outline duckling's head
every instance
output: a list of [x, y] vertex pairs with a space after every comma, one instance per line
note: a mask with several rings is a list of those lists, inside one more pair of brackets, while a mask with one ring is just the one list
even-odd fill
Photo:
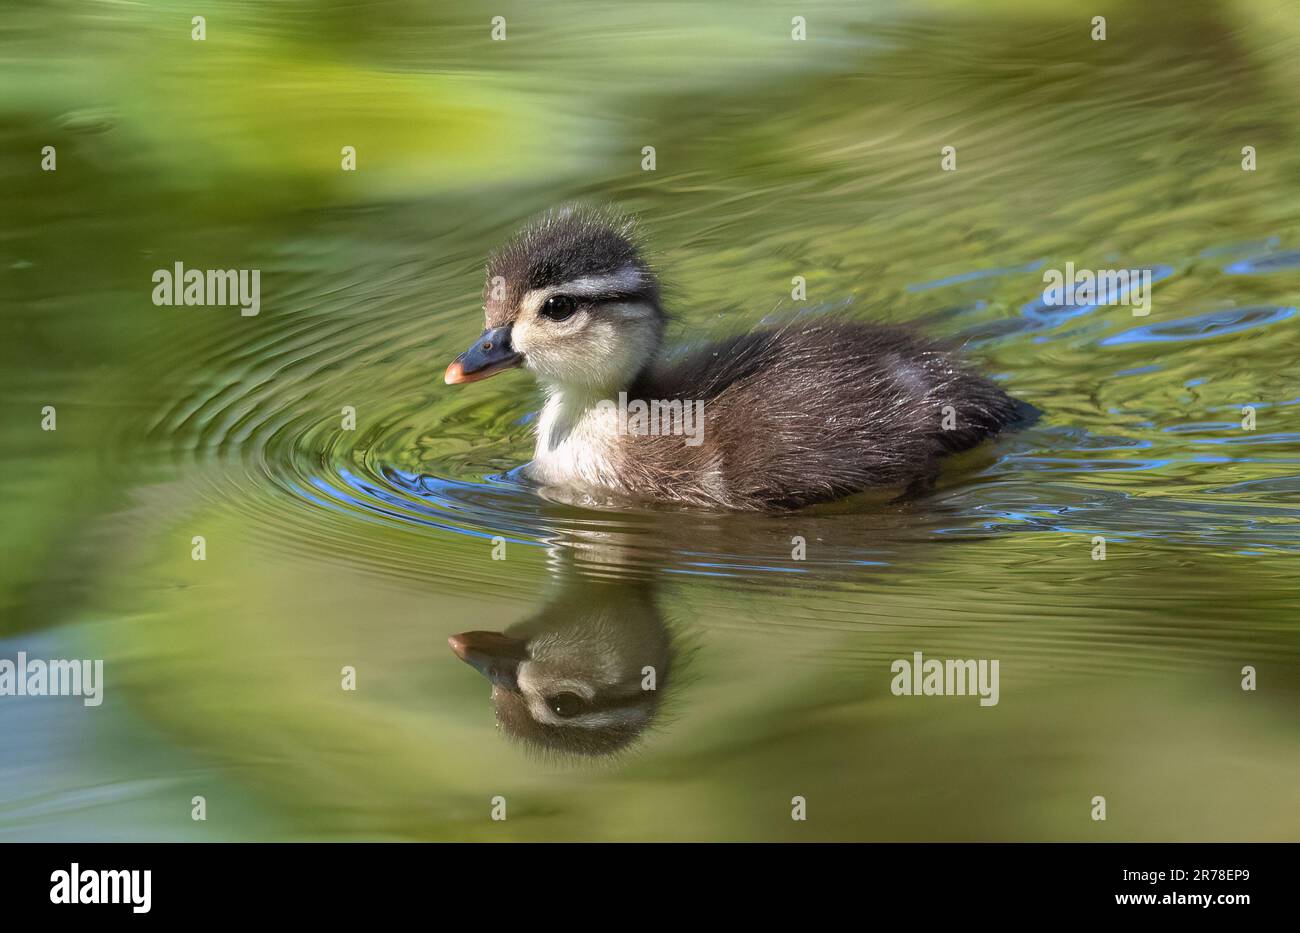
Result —
[[539, 750], [582, 756], [607, 756], [628, 747], [656, 718], [662, 694], [668, 685], [672, 658], [670, 638], [649, 592], [584, 586], [572, 588], [533, 618], [506, 632], [465, 632], [448, 639], [454, 653], [490, 680], [498, 724], [507, 735]]
[[633, 221], [610, 212], [586, 208], [568, 207], [548, 212], [528, 225], [489, 259], [484, 290], [485, 332], [446, 369], [445, 382], [451, 384], [476, 381], [515, 366], [526, 366], [547, 386], [603, 397], [628, 385], [653, 357], [660, 345], [665, 325], [657, 278], [641, 255], [635, 241]]

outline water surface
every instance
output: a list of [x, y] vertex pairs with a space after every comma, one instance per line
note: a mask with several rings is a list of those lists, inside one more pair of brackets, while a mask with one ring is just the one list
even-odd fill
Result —
[[[1296, 580], [1300, 520], [1300, 31], [1294, 3], [1242, 2], [1117, 7], [1104, 44], [1087, 38], [1094, 10], [1071, 3], [804, 4], [810, 41], [790, 41], [787, 9], [766, 4], [457, 4], [222, 4], [194, 43], [184, 5], [78, 2], [2, 13], [0, 296], [4, 331], [0, 655], [105, 659], [105, 702], [0, 697], [0, 839], [1294, 839], [1300, 826], [1300, 632]], [[457, 389], [441, 384], [444, 365], [480, 331], [482, 258], [531, 213], [576, 198], [639, 213], [664, 275], [677, 339], [732, 334], [774, 317], [834, 310], [963, 342], [973, 361], [1044, 414], [1037, 424], [963, 457], [924, 499], [755, 516], [586, 508], [540, 496], [510, 472], [529, 457], [537, 392], [524, 372]], [[554, 639], [576, 655], [656, 653], [666, 663], [648, 727], [616, 754], [588, 760], [530, 751], [496, 726], [488, 684], [447, 649], [453, 632], [504, 629]], [[152, 305], [152, 272], [172, 266], [261, 269], [262, 312]], [[1000, 701], [892, 696], [890, 663], [913, 655], [1000, 660]], [[1151, 269], [1153, 311], [1044, 303], [1043, 269]], [[340, 146], [357, 146], [358, 172], [339, 171]], [[507, 16], [508, 41], [489, 41], [491, 16]], [[58, 171], [38, 171], [43, 145], [57, 147]], [[957, 146], [958, 171], [939, 171], [944, 145]], [[43, 405], [58, 409], [57, 432], [39, 430]], [[794, 795], [808, 799], [808, 821], [789, 819]], [[1093, 796], [1108, 798], [1108, 820], [1089, 819]], [[794, 275], [807, 278], [808, 302], [790, 300]], [[191, 820], [193, 796], [207, 798], [208, 821]], [[1240, 689], [1245, 665], [1258, 670], [1259, 690]], [[507, 821], [489, 819], [496, 795], [508, 799]], [[356, 668], [358, 690], [340, 689], [342, 667]], [[657, 171], [640, 170], [645, 145], [656, 147]], [[206, 538], [206, 561], [191, 560], [193, 536]]]

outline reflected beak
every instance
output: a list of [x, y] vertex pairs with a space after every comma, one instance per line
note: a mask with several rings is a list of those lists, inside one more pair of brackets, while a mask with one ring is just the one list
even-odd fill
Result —
[[520, 365], [524, 356], [514, 350], [511, 341], [511, 324], [500, 327], [486, 330], [471, 347], [455, 359], [448, 367], [445, 374], [445, 382], [449, 385], [465, 383], [481, 380], [507, 369]]
[[494, 685], [513, 691], [518, 689], [517, 672], [520, 662], [528, 658], [526, 642], [500, 633], [484, 631], [474, 631], [451, 636], [448, 640], [450, 647], [457, 656], [480, 672]]

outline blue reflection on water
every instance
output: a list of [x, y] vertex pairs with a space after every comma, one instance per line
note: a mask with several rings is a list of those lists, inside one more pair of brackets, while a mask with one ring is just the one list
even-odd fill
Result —
[[1248, 258], [1231, 263], [1222, 270], [1229, 275], [1257, 275], [1300, 268], [1300, 251], [1290, 251]]
[[1227, 309], [1175, 320], [1156, 322], [1127, 330], [1100, 340], [1101, 345], [1117, 345], [1140, 343], [1187, 341], [1209, 338], [1275, 323], [1292, 317], [1297, 310], [1294, 306], [1284, 307], [1248, 307]]
[[[1022, 316], [1042, 322], [1042, 326], [1056, 326], [1068, 320], [1088, 314], [1104, 306], [1101, 302], [1064, 304], [1057, 304], [1048, 302], [1048, 294], [1045, 290], [1040, 297], [1020, 308]], [[1139, 268], [1136, 272], [1149, 271], [1151, 284], [1164, 280], [1173, 275], [1174, 271], [1172, 266], [1162, 264], [1147, 268]], [[1129, 292], [1133, 290], [1135, 283], [1130, 282], [1118, 289], [1118, 293], [1115, 297], [1116, 302], [1122, 302]]]

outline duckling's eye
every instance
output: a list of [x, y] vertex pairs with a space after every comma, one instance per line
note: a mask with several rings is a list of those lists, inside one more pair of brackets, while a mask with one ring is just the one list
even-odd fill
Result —
[[540, 313], [551, 320], [560, 321], [570, 318], [577, 308], [577, 299], [567, 295], [552, 295], [544, 302]]
[[558, 716], [566, 718], [574, 716], [581, 712], [585, 706], [585, 701], [578, 695], [571, 693], [562, 693], [551, 697], [547, 701], [549, 706]]

